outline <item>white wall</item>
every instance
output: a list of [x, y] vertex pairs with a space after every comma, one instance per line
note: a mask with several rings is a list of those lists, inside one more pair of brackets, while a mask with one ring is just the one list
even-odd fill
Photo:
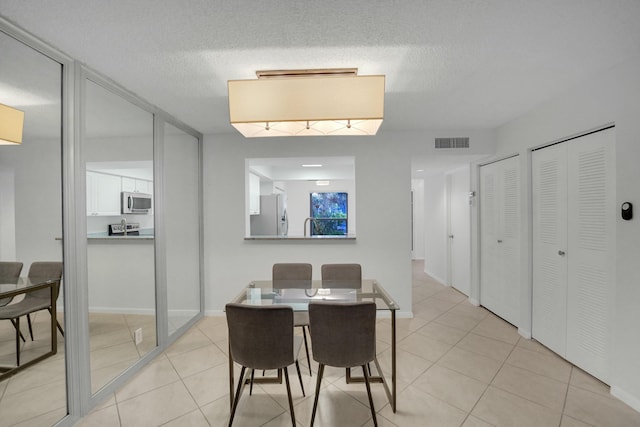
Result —
[[[375, 137], [337, 137], [267, 138], [259, 140], [248, 140], [239, 135], [206, 135], [204, 142], [204, 224], [206, 309], [209, 313], [222, 311], [225, 303], [234, 298], [251, 279], [270, 278], [272, 264], [276, 262], [312, 262], [314, 269], [314, 277], [319, 278], [320, 264], [335, 262], [357, 262], [363, 264], [363, 276], [379, 279], [398, 303], [404, 315], [411, 311], [411, 266], [410, 223], [411, 155], [436, 154], [432, 143], [436, 134], [412, 132], [381, 133]], [[281, 241], [245, 241], [245, 158], [327, 156], [354, 156], [356, 169], [357, 240], [337, 242]], [[474, 140], [474, 153], [493, 153], [493, 131], [463, 132]], [[444, 135], [460, 135], [459, 130]]]
[[438, 173], [426, 177], [424, 181], [424, 216], [425, 254], [424, 271], [435, 279], [444, 284], [447, 282], [447, 267], [446, 263], [447, 243], [446, 198], [446, 182], [444, 173]]
[[62, 237], [62, 188], [60, 140], [40, 139], [30, 139], [17, 147], [3, 145], [0, 149], [0, 170], [14, 171], [14, 194], [15, 220], [15, 259], [24, 263], [23, 274], [25, 276], [32, 261], [62, 261], [62, 240], [55, 240]]
[[[522, 153], [522, 194], [528, 194], [530, 169], [527, 158], [527, 149], [580, 133], [615, 121], [616, 127], [616, 183], [617, 207], [624, 201], [630, 201], [640, 208], [640, 196], [638, 190], [640, 179], [640, 169], [637, 164], [640, 159], [640, 58], [635, 58], [617, 66], [595, 79], [584, 83], [551, 101], [542, 105], [520, 118], [498, 129], [498, 155], [505, 155], [517, 152]], [[616, 250], [617, 254], [615, 315], [613, 328], [611, 392], [640, 411], [640, 342], [638, 331], [640, 324], [640, 272], [638, 268], [640, 257], [640, 218], [624, 221], [618, 217], [617, 221]], [[523, 240], [522, 245], [523, 259], [530, 268], [527, 197], [523, 197]], [[530, 287], [528, 283], [528, 271], [524, 268], [522, 288], [523, 297], [530, 307]], [[527, 322], [530, 332], [530, 312], [527, 319], [526, 312], [522, 320]]]
[[155, 275], [154, 240], [129, 240], [125, 241], [111, 240], [97, 240], [89, 239], [87, 246], [88, 285], [89, 312], [125, 313], [138, 314], [155, 314]]
[[15, 193], [14, 170], [5, 164], [0, 166], [0, 261], [16, 261], [15, 220]]

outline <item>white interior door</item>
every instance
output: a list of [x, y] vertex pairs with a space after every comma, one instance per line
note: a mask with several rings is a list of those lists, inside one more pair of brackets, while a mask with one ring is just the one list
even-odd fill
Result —
[[533, 223], [533, 296], [532, 319], [532, 336], [563, 357], [566, 353], [566, 315], [567, 293], [567, 173], [566, 165], [567, 159], [567, 144], [559, 144], [532, 152]]
[[449, 284], [464, 294], [469, 296], [470, 292], [470, 207], [469, 203], [470, 177], [469, 167], [458, 170], [448, 175], [447, 187], [448, 191], [448, 232], [449, 254], [448, 260], [449, 268]]
[[500, 306], [500, 295], [501, 291], [499, 254], [497, 242], [499, 238], [499, 228], [497, 184], [499, 168], [497, 163], [480, 166], [480, 244], [481, 248], [480, 255], [481, 270], [480, 275], [480, 301], [481, 305], [496, 313]]
[[609, 375], [609, 354], [615, 278], [615, 225], [616, 209], [614, 156], [615, 132], [613, 128], [579, 138], [568, 145], [568, 192], [569, 196], [568, 249], [567, 349], [567, 359], [607, 383]]
[[480, 167], [480, 216], [481, 266], [480, 301], [482, 305], [514, 325], [518, 325], [520, 313], [520, 198], [520, 187], [519, 158], [517, 156]]
[[502, 169], [500, 187], [501, 193], [499, 210], [501, 228], [498, 240], [502, 286], [502, 297], [500, 310], [497, 314], [516, 326], [519, 324], [520, 308], [520, 172], [519, 157], [512, 157], [501, 162]]

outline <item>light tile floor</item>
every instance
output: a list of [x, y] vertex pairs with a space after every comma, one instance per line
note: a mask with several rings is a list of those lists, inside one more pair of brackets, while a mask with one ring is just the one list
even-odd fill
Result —
[[[64, 353], [64, 339], [56, 330], [57, 338], [58, 353], [34, 365], [11, 377], [0, 382], [0, 427], [17, 426], [48, 426], [52, 425], [66, 415], [66, 391]], [[21, 363], [27, 362], [49, 351], [51, 343], [50, 330], [50, 316], [46, 309], [32, 314], [34, 342], [29, 336], [26, 318], [21, 318], [21, 330], [27, 341], [21, 342]], [[6, 320], [0, 322], [0, 366], [14, 366], [16, 362], [15, 337], [15, 330], [10, 321]], [[61, 315], [59, 323], [63, 323]]]
[[[609, 395], [609, 388], [536, 342], [520, 337], [515, 328], [486, 310], [469, 304], [466, 297], [455, 290], [443, 286], [421, 272], [423, 263], [414, 262], [413, 289], [413, 319], [398, 319], [398, 411], [393, 414], [381, 385], [373, 385], [374, 401], [380, 427], [445, 426], [481, 427], [486, 426], [554, 426], [569, 427], [592, 426], [640, 426], [640, 414]], [[200, 322], [127, 384], [80, 422], [79, 426], [220, 426], [228, 424], [229, 402], [226, 325], [223, 317], [207, 317]], [[373, 425], [363, 384], [344, 384], [344, 370], [326, 368], [315, 426], [319, 427], [362, 426]], [[284, 384], [255, 386], [252, 397], [245, 390], [233, 425], [274, 427], [291, 425]], [[302, 396], [293, 368], [291, 375], [297, 426], [309, 426], [317, 365], [312, 361], [313, 377], [302, 367], [306, 398]], [[377, 324], [379, 357], [384, 371], [389, 369], [389, 319], [380, 319]], [[300, 363], [307, 365], [301, 353]]]

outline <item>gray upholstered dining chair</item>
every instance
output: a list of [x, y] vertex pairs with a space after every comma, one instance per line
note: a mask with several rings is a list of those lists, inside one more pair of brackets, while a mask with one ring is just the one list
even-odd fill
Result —
[[[62, 275], [62, 262], [35, 262], [31, 264], [28, 275], [31, 282], [35, 284], [50, 281], [56, 282], [53, 287], [53, 297], [51, 294], [51, 289], [47, 288], [30, 292], [26, 292], [24, 297], [21, 301], [0, 308], [0, 319], [7, 320], [11, 320], [16, 330], [16, 354], [17, 366], [20, 366], [20, 351], [19, 340], [22, 336], [19, 325], [19, 318], [23, 316], [27, 316], [30, 334], [33, 342], [33, 334], [30, 314], [42, 310], [48, 309], [51, 314], [52, 309], [51, 306], [52, 302], [51, 298], [57, 299], [59, 291], [60, 282]], [[62, 329], [58, 322], [57, 327], [64, 336]]]
[[369, 375], [367, 371], [367, 366], [375, 357], [375, 351], [376, 335], [375, 331], [376, 319], [376, 305], [372, 302], [313, 302], [309, 304], [310, 332], [313, 349], [313, 358], [319, 365], [311, 423], [313, 427], [325, 365], [343, 368], [361, 366], [368, 395], [373, 422], [377, 427], [377, 420], [370, 388]]
[[229, 349], [232, 360], [241, 365], [241, 371], [230, 415], [229, 426], [232, 426], [233, 421], [245, 382], [245, 369], [250, 368], [252, 387], [254, 370], [273, 370], [284, 371], [285, 380], [292, 423], [294, 427], [296, 426], [293, 404], [287, 367], [295, 363], [303, 394], [305, 395], [297, 357], [301, 344], [301, 340], [293, 335], [293, 308], [283, 305], [259, 306], [230, 303], [225, 306], [229, 337]]
[[[30, 335], [33, 342], [33, 332], [30, 314], [42, 310], [47, 309], [51, 313], [51, 296], [49, 288], [25, 293], [24, 299], [16, 303], [0, 308], [0, 319], [11, 319], [15, 327], [17, 324], [15, 320], [22, 316], [27, 316]], [[30, 267], [28, 274], [30, 281], [35, 284], [45, 282], [49, 280], [54, 281], [60, 281], [62, 276], [63, 262], [33, 262]], [[57, 298], [59, 290], [59, 283], [55, 288], [55, 293], [54, 297]], [[65, 335], [58, 321], [57, 326], [62, 335]], [[21, 335], [19, 328], [17, 328], [17, 333]]]
[[[308, 263], [275, 263], [272, 268], [272, 280], [274, 288], [284, 288], [291, 287], [302, 288], [306, 287], [311, 288], [312, 272], [312, 265]], [[302, 328], [306, 357], [309, 369], [310, 376], [312, 375], [307, 334], [309, 323], [308, 312], [294, 312], [294, 327], [298, 327]]]
[[[29, 267], [28, 277], [32, 283], [43, 282], [50, 280], [61, 280], [63, 271], [63, 262], [33, 262]], [[33, 341], [33, 333], [30, 313], [46, 309], [51, 313], [50, 289], [43, 289], [26, 294], [23, 302], [27, 301], [24, 308], [29, 311], [26, 313], [27, 317], [29, 330], [32, 341]], [[63, 337], [64, 332], [58, 320], [57, 327]], [[55, 298], [58, 298], [59, 286], [56, 289]]]
[[331, 284], [326, 287], [342, 288], [357, 288], [361, 287], [362, 277], [362, 270], [360, 264], [352, 263], [343, 263], [341, 264], [323, 264], [321, 267], [321, 275], [323, 282], [327, 281]]
[[[23, 267], [23, 262], [0, 262], [0, 284], [17, 284], [20, 276], [21, 271]], [[0, 307], [4, 306], [11, 302], [12, 298], [5, 298], [0, 300]]]

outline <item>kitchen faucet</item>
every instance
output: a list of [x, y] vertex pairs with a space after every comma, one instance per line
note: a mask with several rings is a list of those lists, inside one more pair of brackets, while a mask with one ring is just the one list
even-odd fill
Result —
[[127, 223], [126, 218], [123, 217], [121, 220], [121, 225], [123, 232], [126, 237], [127, 234]]
[[[309, 217], [305, 219], [303, 227], [304, 231], [304, 237], [308, 236], [307, 235], [307, 224], [309, 220], [313, 221], [315, 224], [315, 218]], [[310, 229], [310, 233], [311, 235], [311, 231]]]

